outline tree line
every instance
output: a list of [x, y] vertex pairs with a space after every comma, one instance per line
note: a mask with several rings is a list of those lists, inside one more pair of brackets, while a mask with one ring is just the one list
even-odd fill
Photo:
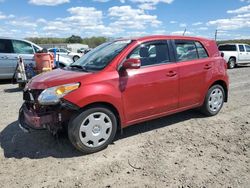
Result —
[[250, 46], [250, 39], [240, 39], [236, 40], [227, 40], [223, 41], [225, 40], [221, 41], [217, 41], [218, 44], [233, 43], [240, 43], [249, 44]]
[[[65, 43], [79, 43], [86, 44], [91, 48], [93, 48], [109, 40], [111, 40], [105, 37], [98, 37], [82, 38], [79, 36], [73, 35], [67, 38], [47, 38], [41, 37], [43, 38], [37, 37], [35, 37], [27, 38], [27, 40], [31, 41], [37, 44], [46, 44]], [[250, 39], [240, 39], [238, 40], [229, 40], [217, 41], [217, 44], [232, 43], [242, 43], [249, 44], [250, 46]]]
[[73, 35], [67, 38], [63, 38], [45, 37], [37, 37], [25, 38], [30, 41], [31, 41], [36, 44], [47, 44], [64, 43], [77, 43], [86, 44], [91, 48], [93, 48], [109, 40], [107, 39], [109, 38], [102, 37], [98, 37], [82, 38], [79, 36]]

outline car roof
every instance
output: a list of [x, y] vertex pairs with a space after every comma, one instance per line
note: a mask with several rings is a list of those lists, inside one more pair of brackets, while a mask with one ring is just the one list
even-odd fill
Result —
[[0, 39], [13, 40], [17, 40], [26, 42], [31, 44], [41, 49], [43, 48], [38, 45], [30, 41], [24, 39], [11, 37], [1, 37], [0, 35]]
[[135, 40], [139, 42], [154, 40], [162, 40], [167, 39], [172, 40], [170, 39], [175, 40], [173, 39], [178, 40], [176, 39], [183, 40], [190, 40], [205, 41], [203, 40], [208, 41], [212, 40], [213, 39], [208, 39], [201, 37], [184, 36], [176, 35], [153, 35], [149, 36], [138, 37], [124, 38], [120, 38], [115, 41], [124, 40]]

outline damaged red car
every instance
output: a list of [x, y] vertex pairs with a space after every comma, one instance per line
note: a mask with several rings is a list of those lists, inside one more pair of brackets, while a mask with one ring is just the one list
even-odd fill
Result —
[[199, 108], [206, 116], [212, 116], [218, 113], [228, 98], [228, 85], [227, 64], [220, 54], [215, 41], [202, 38], [178, 36], [150, 36], [141, 38], [121, 39], [105, 43], [94, 49], [69, 66], [34, 77], [25, 87], [23, 96], [24, 101], [19, 113], [19, 125], [25, 132], [34, 129], [46, 129], [55, 134], [62, 129], [66, 128], [70, 140], [77, 149], [85, 153], [92, 153], [103, 149], [111, 143], [117, 131], [134, 124], [190, 109]]

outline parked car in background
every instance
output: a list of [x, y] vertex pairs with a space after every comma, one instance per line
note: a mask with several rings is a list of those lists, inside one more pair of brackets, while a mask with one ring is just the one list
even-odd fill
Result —
[[83, 55], [91, 51], [93, 49], [91, 48], [82, 48], [77, 50], [79, 54], [80, 53], [83, 54]]
[[219, 45], [219, 51], [223, 53], [224, 54], [224, 58], [228, 64], [228, 68], [232, 69], [233, 68], [238, 65], [241, 65], [250, 64], [250, 45], [246, 44], [238, 44], [232, 43], [230, 44], [223, 44]]
[[117, 40], [105, 43], [94, 49], [66, 68], [52, 71], [33, 78], [26, 86], [24, 93], [24, 103], [20, 110], [19, 119], [20, 127], [26, 131], [33, 129], [48, 129], [54, 134], [59, 130], [66, 126], [71, 143], [82, 152], [91, 153], [101, 150], [108, 146], [113, 140], [117, 130], [135, 124], [193, 108], [200, 108], [206, 116], [215, 116], [221, 109], [228, 96], [228, 78], [225, 60], [221, 56], [215, 41], [201, 38], [178, 36], [149, 36], [138, 38]]
[[[34, 54], [35, 53], [42, 50], [43, 49], [39, 46], [29, 41], [20, 39], [0, 37], [0, 79], [10, 79], [13, 77], [19, 56], [23, 58], [25, 64], [30, 64], [31, 62], [34, 66], [35, 65]], [[68, 66], [73, 62], [70, 58], [66, 57], [60, 57], [60, 59], [56, 58], [58, 62], [61, 67]]]
[[62, 55], [66, 55], [71, 57], [74, 62], [78, 60], [82, 55], [83, 54], [71, 52], [70, 50], [63, 48], [49, 48], [48, 51], [54, 53], [55, 49], [56, 50], [56, 54]]

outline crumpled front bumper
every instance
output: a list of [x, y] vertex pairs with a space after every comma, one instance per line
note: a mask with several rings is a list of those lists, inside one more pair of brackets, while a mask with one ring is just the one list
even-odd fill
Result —
[[53, 112], [45, 114], [39, 114], [35, 112], [35, 111], [31, 109], [29, 110], [25, 104], [25, 102], [20, 109], [19, 112], [18, 123], [19, 121], [19, 126], [22, 130], [26, 132], [30, 132], [31, 129], [40, 130], [44, 129], [48, 129], [48, 126], [58, 124], [60, 119], [59, 114], [55, 112]]

